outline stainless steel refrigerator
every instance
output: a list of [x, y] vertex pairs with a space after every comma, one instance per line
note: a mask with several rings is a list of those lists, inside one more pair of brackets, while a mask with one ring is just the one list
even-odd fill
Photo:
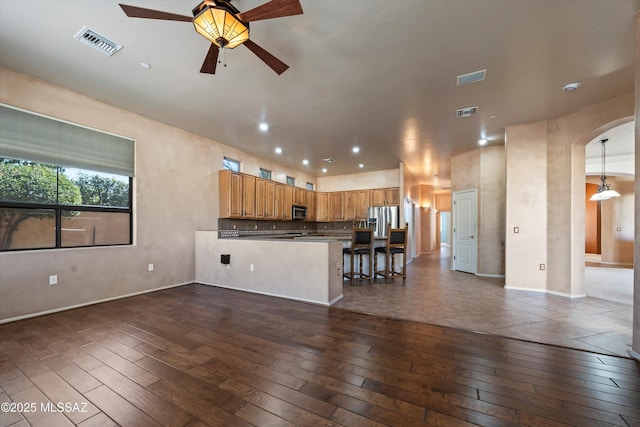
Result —
[[399, 228], [399, 206], [382, 206], [380, 207], [370, 207], [368, 210], [368, 216], [369, 226], [374, 227], [374, 237], [386, 237], [388, 224], [391, 224], [391, 228]]

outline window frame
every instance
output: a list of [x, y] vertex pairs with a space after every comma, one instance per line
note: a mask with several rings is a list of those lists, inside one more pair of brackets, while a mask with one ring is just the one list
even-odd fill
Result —
[[[233, 172], [241, 172], [241, 161], [236, 160], [226, 156], [224, 156], [223, 159], [223, 169], [227, 170], [231, 170]], [[227, 167], [227, 163], [235, 165], [237, 165], [237, 171], [233, 168]]]
[[314, 190], [314, 184], [310, 182], [307, 182], [306, 185], [306, 189], [312, 191]]
[[294, 177], [287, 175], [286, 178], [286, 184], [288, 185], [295, 186], [295, 177]]
[[272, 171], [264, 168], [260, 168], [259, 171], [259, 177], [263, 179], [272, 180]]
[[[133, 232], [134, 226], [133, 203], [134, 188], [133, 177], [129, 176], [128, 179], [129, 190], [128, 195], [128, 207], [120, 207], [81, 205], [62, 204], [57, 199], [55, 203], [41, 203], [6, 201], [0, 200], [0, 208], [13, 209], [33, 210], [33, 211], [45, 209], [54, 211], [55, 235], [55, 246], [17, 248], [13, 249], [9, 248], [8, 249], [0, 248], [0, 253], [6, 253], [23, 251], [44, 250], [53, 250], [79, 248], [106, 247], [121, 246], [129, 246], [133, 245]], [[62, 246], [62, 225], [63, 211], [92, 212], [119, 213], [124, 213], [129, 215], [129, 238], [127, 243], [83, 245]], [[64, 168], [65, 166], [48, 164], [57, 168], [56, 174], [56, 187], [58, 187], [61, 173], [59, 168]], [[92, 170], [84, 169], [88, 172], [98, 172]], [[42, 164], [41, 162], [32, 162]], [[58, 199], [58, 193], [55, 198]]]

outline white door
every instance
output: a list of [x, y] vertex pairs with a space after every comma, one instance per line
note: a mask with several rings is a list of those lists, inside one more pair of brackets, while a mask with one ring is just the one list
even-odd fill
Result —
[[474, 274], [477, 273], [477, 189], [454, 192], [453, 197], [453, 269]]

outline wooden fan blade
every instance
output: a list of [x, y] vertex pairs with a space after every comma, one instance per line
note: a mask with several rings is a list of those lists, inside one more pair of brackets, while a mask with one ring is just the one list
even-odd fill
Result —
[[120, 6], [128, 17], [154, 19], [162, 20], [177, 21], [192, 22], [194, 18], [187, 16], [181, 15], [165, 12], [149, 9], [132, 6], [129, 5], [119, 4]]
[[212, 43], [203, 63], [200, 73], [215, 74], [215, 73], [219, 51], [219, 47]]
[[254, 42], [249, 39], [243, 44], [264, 62], [279, 75], [281, 74], [290, 67], [284, 63], [261, 47]]
[[241, 21], [248, 22], [287, 16], [303, 14], [303, 11], [301, 6], [299, 0], [271, 0], [271, 1], [237, 15], [237, 16]]

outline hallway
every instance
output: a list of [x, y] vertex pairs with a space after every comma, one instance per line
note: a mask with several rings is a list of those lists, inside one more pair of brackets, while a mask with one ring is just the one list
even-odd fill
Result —
[[530, 341], [586, 350], [598, 353], [628, 357], [632, 336], [632, 305], [588, 297], [575, 299], [535, 292], [503, 289], [504, 279], [481, 277], [449, 270], [449, 253], [443, 251], [417, 257], [407, 266], [408, 273], [406, 287], [399, 278], [387, 284], [380, 278], [371, 287], [365, 282], [352, 287], [345, 282], [343, 289], [344, 299], [335, 306], [362, 312], [458, 328]]

